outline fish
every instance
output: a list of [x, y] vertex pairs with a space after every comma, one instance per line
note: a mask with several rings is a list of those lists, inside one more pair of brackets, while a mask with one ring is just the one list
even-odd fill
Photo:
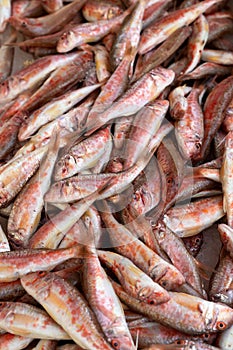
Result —
[[93, 132], [97, 129], [115, 118], [118, 118], [124, 116], [132, 115], [136, 113], [148, 103], [157, 98], [160, 94], [167, 86], [171, 84], [174, 79], [174, 73], [172, 70], [161, 67], [157, 67], [144, 75], [137, 81], [131, 85], [121, 97], [113, 103], [111, 107], [107, 108], [101, 115], [99, 115], [97, 121], [96, 119], [86, 125], [87, 129], [87, 135]]
[[166, 114], [168, 110], [169, 104], [167, 100], [156, 100], [149, 104], [144, 107], [135, 115], [130, 129], [128, 133], [128, 139], [125, 145], [124, 151], [127, 156], [124, 162], [124, 169], [131, 167], [137, 160], [140, 156], [140, 154], [147, 145], [150, 140], [159, 129]]
[[201, 55], [201, 59], [208, 62], [226, 65], [232, 65], [233, 63], [233, 53], [231, 52], [226, 51], [222, 50], [218, 50], [204, 49]]
[[85, 0], [75, 0], [69, 4], [62, 7], [58, 10], [45, 16], [34, 18], [24, 18], [12, 16], [9, 19], [10, 24], [19, 31], [27, 36], [31, 37], [41, 35], [51, 34], [62, 29], [64, 25], [68, 23], [75, 15], [75, 13], [81, 9], [85, 2]]
[[0, 82], [4, 81], [10, 74], [12, 69], [14, 53], [14, 51], [13, 47], [7, 45], [14, 43], [16, 40], [16, 32], [14, 31], [13, 30], [10, 34], [10, 35], [5, 41], [1, 47], [0, 50], [0, 58], [1, 56], [0, 65]]
[[0, 282], [9, 282], [14, 281], [25, 274], [35, 271], [45, 271], [53, 268], [58, 264], [72, 258], [77, 257], [78, 254], [81, 254], [78, 246], [65, 249], [50, 250], [42, 249], [28, 249], [15, 251], [3, 252], [0, 253], [0, 263], [1, 267]]
[[2, 225], [0, 225], [0, 252], [9, 251], [10, 251], [10, 247], [7, 235], [5, 233], [2, 227]]
[[93, 310], [105, 336], [114, 349], [124, 350], [131, 349], [133, 350], [137, 348], [135, 347], [126, 322], [124, 312], [121, 303], [116, 294], [103, 268], [100, 263], [97, 253], [92, 242], [93, 238], [93, 229], [91, 225], [87, 233], [91, 237], [89, 245], [86, 245], [84, 249], [88, 257], [84, 260], [83, 273], [83, 286], [87, 300], [92, 309]]
[[183, 118], [184, 117], [188, 107], [187, 97], [186, 99], [185, 95], [187, 95], [191, 90], [191, 88], [185, 85], [183, 86], [179, 86], [172, 90], [169, 95], [168, 97], [169, 101], [169, 110], [170, 114], [174, 120], [178, 120]]
[[73, 61], [79, 54], [75, 53], [71, 53], [71, 54], [63, 56], [59, 55], [53, 55], [46, 57], [41, 58], [35, 61], [26, 67], [17, 72], [6, 79], [0, 84], [0, 105], [13, 100], [13, 99], [26, 90], [34, 88], [45, 79], [47, 75], [59, 67]]
[[223, 191], [223, 202], [224, 212], [226, 212], [227, 218], [227, 222], [230, 227], [233, 227], [233, 202], [232, 181], [232, 170], [231, 172], [232, 160], [231, 162], [233, 147], [233, 133], [231, 130], [227, 135], [225, 139], [224, 146], [223, 162], [220, 171], [220, 177], [222, 185]]
[[0, 207], [7, 206], [11, 202], [24, 186], [29, 179], [31, 178], [38, 168], [40, 164], [40, 162], [46, 151], [46, 146], [39, 148], [32, 152], [15, 158], [15, 159], [8, 163], [3, 166], [0, 170]]
[[106, 192], [110, 186], [111, 188], [111, 182], [107, 178], [102, 184], [99, 189], [88, 196], [72, 204], [67, 206], [62, 210], [52, 217], [37, 230], [34, 234], [29, 241], [29, 246], [32, 248], [40, 248], [44, 247], [54, 249], [61, 241], [66, 233], [78, 220], [86, 211], [99, 197], [106, 189]]
[[127, 87], [129, 79], [128, 75], [131, 62], [126, 56], [122, 61], [113, 73], [102, 87], [101, 91], [94, 103], [90, 111], [86, 122], [85, 127], [87, 127], [95, 122], [99, 115], [109, 108], [115, 100], [123, 94]]
[[111, 0], [107, 2], [106, 2], [102, 0], [98, 1], [92, 0], [88, 0], [84, 5], [82, 9], [82, 13], [85, 19], [89, 22], [94, 22], [100, 20], [108, 20], [122, 14], [123, 10], [123, 7], [120, 1]]
[[48, 13], [52, 13], [56, 11], [57, 11], [63, 7], [63, 2], [60, 0], [42, 0], [42, 6], [45, 10]]
[[33, 340], [33, 338], [23, 337], [8, 333], [4, 333], [6, 334], [0, 335], [0, 350], [12, 350], [12, 349], [16, 350], [20, 350], [28, 346]]
[[159, 283], [163, 287], [170, 290], [174, 289], [178, 286], [181, 286], [185, 281], [183, 275], [172, 265], [163, 259], [156, 253], [149, 248], [136, 237], [124, 226], [119, 223], [113, 216], [109, 210], [105, 205], [101, 212], [101, 216], [110, 235], [111, 242], [116, 252], [124, 256], [129, 259], [139, 268], [150, 276], [154, 280], [152, 281]]
[[220, 235], [220, 237], [224, 247], [228, 253], [229, 253], [232, 258], [233, 256], [233, 231], [232, 227], [225, 224], [219, 224], [218, 227], [218, 231]]
[[98, 41], [108, 34], [115, 31], [132, 10], [133, 9], [129, 8], [118, 16], [112, 18], [107, 20], [101, 20], [93, 22], [77, 25], [72, 27], [69, 31], [65, 31], [60, 38], [57, 44], [57, 51], [60, 53], [69, 52], [74, 48], [86, 43], [94, 42]]
[[63, 203], [74, 202], [87, 196], [91, 194], [99, 189], [104, 185], [106, 181], [110, 181], [111, 185], [100, 195], [98, 199], [104, 199], [113, 196], [122, 192], [131, 186], [131, 182], [135, 179], [146, 166], [149, 162], [153, 155], [153, 149], [151, 150], [146, 149], [135, 164], [128, 169], [118, 173], [82, 174], [75, 175], [64, 180], [59, 181], [54, 183], [46, 194], [44, 199], [48, 202], [53, 203]]
[[56, 349], [57, 341], [55, 340], [40, 340], [37, 344], [33, 349], [34, 350], [54, 350]]
[[207, 43], [211, 42], [212, 44], [225, 33], [231, 31], [233, 27], [233, 23], [232, 18], [228, 15], [224, 14], [224, 12], [215, 12], [215, 13], [207, 15], [207, 19], [209, 27], [209, 33]]
[[206, 62], [197, 66], [192, 72], [183, 74], [177, 79], [183, 81], [183, 80], [196, 79], [200, 79], [205, 77], [208, 75], [226, 75], [230, 73], [231, 69], [230, 67], [218, 64], [219, 63]]
[[1, 0], [0, 5], [0, 33], [4, 32], [4, 29], [5, 31], [9, 19], [11, 15], [11, 1], [9, 0]]
[[[50, 75], [38, 89], [32, 95], [25, 104], [22, 108], [28, 112], [34, 109], [39, 107], [43, 104], [49, 101], [53, 98], [60, 94], [62, 88], [64, 92], [68, 88], [72, 88], [76, 84], [81, 81], [83, 81], [86, 75], [86, 69], [87, 71], [91, 68], [92, 60], [93, 56], [91, 52], [84, 51], [77, 53], [77, 54], [73, 61], [57, 68]], [[77, 69], [77, 67], [81, 67], [81, 69]]]
[[198, 64], [199, 63], [202, 56], [202, 53], [207, 42], [209, 33], [209, 27], [208, 22], [206, 18], [202, 13], [194, 22], [193, 25], [193, 30], [189, 40], [188, 46], [187, 50], [188, 50], [187, 54], [188, 58], [188, 63], [184, 71], [184, 75], [192, 71]]
[[1, 329], [3, 329], [7, 332], [17, 335], [30, 338], [49, 339], [70, 339], [69, 335], [48, 316], [47, 313], [37, 307], [25, 303], [15, 302], [7, 302], [1, 301], [0, 306], [0, 321]]
[[25, 123], [20, 127], [18, 135], [18, 140], [23, 141], [31, 137], [34, 133], [38, 131], [40, 127], [63, 115], [75, 105], [96, 89], [100, 87], [100, 84], [94, 84], [96, 85], [81, 88], [76, 90], [73, 90], [53, 99], [45, 104], [40, 108], [30, 114], [30, 116], [26, 118]]
[[99, 82], [103, 82], [105, 81], [111, 76], [109, 58], [109, 54], [105, 46], [99, 44], [94, 47], [95, 62], [96, 66], [96, 70], [97, 78]]
[[204, 158], [207, 153], [209, 149], [210, 144], [216, 132], [220, 126], [224, 118], [224, 112], [230, 102], [232, 98], [233, 90], [233, 77], [229, 76], [221, 81], [220, 83], [216, 85], [214, 89], [210, 92], [205, 102], [204, 107], [204, 136], [203, 143], [201, 149], [201, 158]]
[[56, 129], [48, 147], [48, 150], [45, 155], [36, 174], [32, 177], [15, 200], [9, 216], [7, 228], [8, 233], [8, 237], [12, 243], [19, 247], [21, 246], [26, 247], [30, 238], [38, 227], [40, 220], [44, 204], [44, 196], [50, 186], [50, 184], [54, 166], [59, 152], [59, 135]]
[[171, 298], [166, 290], [156, 283], [146, 274], [135, 265], [127, 258], [115, 253], [108, 251], [103, 251], [97, 250], [98, 256], [103, 263], [114, 272], [121, 284], [128, 293], [137, 299], [142, 301], [151, 305], [167, 302]]
[[119, 31], [116, 36], [111, 49], [109, 59], [110, 57], [110, 65], [113, 71], [117, 67], [122, 60], [126, 54], [130, 55], [131, 61], [131, 73], [133, 70], [133, 65], [137, 51], [138, 44], [140, 39], [140, 34], [142, 27], [142, 22], [144, 11], [146, 4], [145, 0], [139, 0], [136, 4], [131, 13], [124, 20], [121, 26]]
[[41, 16], [43, 13], [43, 9], [41, 3], [41, 1], [35, 0], [29, 1], [31, 0], [19, 0], [21, 1], [13, 2], [12, 4], [11, 11], [11, 15], [14, 17], [34, 17]]
[[179, 331], [189, 334], [200, 334], [213, 332], [227, 329], [232, 323], [232, 309], [224, 305], [211, 302], [183, 293], [170, 292], [172, 297], [168, 302], [157, 305], [150, 305], [143, 303], [127, 294], [119, 284], [114, 281], [112, 281], [115, 290], [120, 299], [133, 310], [147, 316], [152, 320], [173, 328]]
[[204, 137], [204, 117], [201, 106], [199, 100], [200, 90], [193, 88], [188, 95], [186, 99], [187, 105], [186, 109], [183, 116], [175, 122], [175, 130], [176, 138], [178, 142], [178, 146], [183, 156], [188, 159], [195, 160], [199, 158]]
[[210, 288], [209, 292], [210, 300], [223, 303], [232, 307], [233, 303], [233, 291], [232, 276], [233, 262], [231, 256], [225, 250], [221, 250], [219, 261], [217, 266], [211, 277], [210, 282]]
[[108, 143], [111, 142], [111, 135], [109, 127], [100, 130], [93, 134], [89, 137], [82, 141], [74, 145], [63, 155], [59, 159], [56, 165], [54, 175], [54, 180], [57, 181], [65, 179], [70, 177], [86, 169], [91, 168], [96, 164], [99, 159], [103, 156], [106, 150]]
[[193, 21], [210, 7], [220, 1], [212, 0], [206, 0], [202, 2], [192, 5], [185, 9], [179, 9], [175, 11], [170, 13], [166, 16], [159, 19], [143, 30], [141, 37], [138, 50], [139, 54], [144, 54], [146, 53], [165, 40], [178, 29], [184, 26], [192, 23]]
[[[66, 0], [18, 0], [11, 3], [11, 12], [4, 31], [0, 35], [0, 51], [14, 50], [14, 57], [0, 76], [0, 252], [0, 350], [29, 348], [34, 350], [77, 349], [185, 349], [216, 350], [225, 340], [230, 343], [233, 319], [231, 216], [231, 194], [230, 147], [233, 92], [231, 63], [233, 15], [228, 0], [182, 0], [177, 2], [168, 0], [87, 0]], [[51, 324], [58, 332], [54, 337], [50, 330]], [[48, 320], [44, 328], [41, 319]]]
[[172, 262], [183, 275], [188, 283], [204, 298], [206, 297], [205, 292], [203, 288], [198, 269], [194, 259], [188, 252], [182, 240], [178, 237], [161, 222], [159, 222], [156, 227], [153, 231], [160, 246], [165, 252], [168, 256]]
[[138, 325], [134, 325], [132, 321], [129, 324], [129, 328], [132, 335], [135, 340], [138, 333], [138, 346], [144, 349], [147, 346], [151, 346], [154, 344], [167, 344], [171, 344], [171, 347], [176, 344], [178, 345], [188, 341], [188, 339], [192, 339], [196, 336], [189, 335], [185, 333], [176, 330], [172, 328], [167, 326], [163, 326], [163, 325], [157, 322], [148, 321]]
[[142, 56], [139, 56], [136, 66], [134, 75], [132, 81], [136, 80], [149, 71], [157, 66], [161, 65], [164, 62], [176, 52], [185, 41], [191, 34], [192, 30], [190, 26], [186, 26], [177, 30], [171, 35], [159, 46]]
[[21, 282], [26, 291], [36, 299], [44, 308], [47, 312], [69, 335], [77, 345], [87, 349], [96, 349], [110, 350], [114, 348], [105, 340], [93, 313], [81, 293], [76, 288], [72, 286], [65, 280], [51, 272], [43, 274], [39, 273], [29, 274], [21, 278]]
[[225, 214], [223, 210], [223, 198], [221, 194], [217, 196], [209, 197], [203, 199], [199, 199], [193, 202], [187, 204], [179, 205], [168, 210], [164, 216], [163, 219], [166, 225], [174, 232], [180, 237], [187, 237], [192, 236], [200, 232], [209, 227], [216, 221], [223, 217]]

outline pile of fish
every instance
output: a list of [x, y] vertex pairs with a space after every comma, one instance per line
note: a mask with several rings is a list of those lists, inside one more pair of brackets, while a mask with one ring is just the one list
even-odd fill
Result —
[[[2, 226], [0, 230], [0, 350], [32, 349], [37, 350], [100, 350], [233, 349], [233, 13], [228, 0], [74, 0], [0, 0], [0, 214]], [[11, 69], [17, 63], [13, 53], [25, 52], [31, 55], [22, 68]], [[204, 262], [198, 258], [215, 239], [220, 249], [212, 249]], [[214, 236], [205, 234], [209, 227]]]

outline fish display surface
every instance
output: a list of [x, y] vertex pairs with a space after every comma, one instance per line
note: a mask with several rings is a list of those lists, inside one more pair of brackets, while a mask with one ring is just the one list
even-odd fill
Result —
[[233, 350], [233, 3], [228, 0], [0, 0], [0, 350], [215, 350]]

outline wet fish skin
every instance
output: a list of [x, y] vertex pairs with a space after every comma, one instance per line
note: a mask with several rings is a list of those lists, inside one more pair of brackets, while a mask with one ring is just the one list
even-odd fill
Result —
[[208, 22], [206, 18], [202, 13], [194, 22], [193, 25], [193, 30], [190, 38], [189, 41], [187, 50], [188, 50], [187, 54], [188, 58], [188, 63], [185, 69], [184, 74], [186, 74], [192, 71], [197, 65], [200, 61], [202, 52], [207, 42], [208, 37], [209, 33], [209, 29]]
[[1, 328], [8, 332], [12, 333], [16, 335], [23, 336], [30, 338], [53, 339], [70, 339], [69, 335], [59, 326], [58, 326], [48, 314], [37, 307], [25, 303], [15, 302], [4, 302], [2, 301], [0, 305], [0, 322]]
[[142, 33], [138, 51], [140, 54], [144, 54], [153, 48], [157, 45], [162, 42], [177, 29], [184, 26], [184, 25], [188, 25], [193, 22], [196, 18], [214, 4], [220, 2], [213, 0], [209, 0], [199, 3], [195, 4], [191, 6], [186, 9], [180, 9], [173, 12], [164, 17], [157, 21], [156, 21], [146, 28]]
[[14, 43], [16, 40], [16, 33], [17, 32], [13, 31], [12, 32], [10, 35], [1, 46], [0, 51], [0, 82], [4, 81], [10, 74], [11, 72], [13, 61], [14, 54], [14, 50], [13, 47], [6, 45]]
[[192, 256], [188, 253], [182, 240], [178, 237], [171, 231], [161, 222], [159, 222], [156, 229], [153, 231], [161, 247], [165, 252], [171, 260], [175, 266], [179, 269], [185, 278], [188, 283], [204, 298], [206, 297], [199, 274], [197, 266]]
[[124, 169], [126, 169], [133, 165], [137, 160], [144, 148], [146, 147], [150, 140], [158, 130], [167, 112], [169, 104], [167, 100], [160, 100], [156, 99], [156, 101], [152, 102], [144, 107], [135, 115], [130, 129], [128, 135], [128, 140], [125, 146], [124, 151], [127, 156], [124, 163]]
[[155, 305], [150, 305], [143, 303], [127, 294], [120, 285], [113, 281], [112, 282], [115, 290], [120, 299], [133, 310], [142, 314], [148, 317], [152, 320], [171, 327], [189, 334], [198, 334], [209, 333], [219, 331], [221, 327], [225, 329], [231, 325], [232, 321], [232, 309], [228, 307], [201, 299], [184, 293], [180, 293], [170, 292], [172, 298], [166, 303]]
[[3, 33], [6, 28], [8, 20], [9, 20], [11, 13], [11, 1], [9, 0], [1, 0], [0, 3], [0, 33]]
[[73, 146], [61, 157], [56, 165], [54, 175], [54, 180], [57, 181], [70, 177], [76, 174], [81, 171], [92, 167], [105, 152], [107, 143], [111, 141], [111, 136], [109, 127], [107, 127], [98, 131], [83, 141]]
[[15, 251], [5, 252], [0, 252], [0, 261], [1, 269], [0, 282], [9, 282], [17, 280], [20, 277], [27, 273], [40, 270], [41, 271], [45, 271], [51, 269], [60, 263], [69, 259], [76, 257], [80, 253], [80, 249], [77, 247], [70, 247], [72, 248], [64, 249], [51, 250], [41, 249], [28, 249]]
[[233, 65], [233, 53], [231, 52], [226, 51], [222, 50], [218, 50], [204, 49], [201, 55], [202, 60], [205, 61], [219, 64], [226, 65]]
[[45, 147], [39, 148], [32, 152], [21, 157], [16, 157], [0, 169], [0, 207], [7, 206], [11, 201], [19, 192], [30, 178], [34, 174], [38, 168], [41, 160], [43, 156], [46, 151], [46, 145]]
[[38, 171], [29, 181], [18, 196], [13, 205], [8, 221], [7, 227], [9, 240], [18, 246], [27, 247], [28, 241], [36, 229], [40, 221], [41, 215], [44, 205], [44, 196], [50, 186], [53, 171], [60, 147], [59, 140], [59, 132], [55, 130], [48, 146], [48, 150], [41, 163]]
[[[137, 80], [142, 75], [146, 73], [150, 70], [160, 65], [167, 59], [175, 52], [176, 52], [183, 43], [191, 34], [192, 30], [190, 26], [185, 26], [187, 27], [181, 28], [176, 31], [165, 40], [159, 47], [152, 50], [139, 58], [136, 66], [134, 75], [131, 81]], [[139, 61], [141, 57], [141, 62]]]
[[184, 81], [182, 80], [196, 79], [200, 79], [205, 77], [208, 75], [226, 75], [230, 73], [231, 71], [231, 67], [224, 66], [216, 63], [209, 62], [205, 62], [198, 66], [191, 72], [180, 76], [178, 79], [179, 80]]
[[85, 19], [89, 22], [94, 22], [100, 20], [107, 20], [115, 17], [123, 13], [123, 9], [122, 5], [120, 1], [110, 1], [106, 2], [104, 1], [88, 0], [84, 5], [82, 9], [82, 13]]
[[142, 271], [128, 259], [117, 254], [109, 251], [103, 251], [97, 250], [98, 256], [103, 263], [115, 273], [117, 277], [126, 291], [136, 298], [151, 305], [167, 302], [170, 298], [168, 292], [156, 283], [152, 281], [150, 277]]
[[232, 163], [233, 141], [233, 133], [231, 130], [227, 135], [225, 139], [225, 148], [223, 156], [223, 161], [222, 166], [220, 170], [220, 176], [222, 184], [224, 199], [223, 198], [224, 201], [223, 206], [227, 216], [227, 222], [230, 227], [233, 227], [233, 201], [232, 180]]
[[223, 80], [218, 84], [216, 86], [209, 94], [205, 102], [204, 107], [204, 137], [202, 146], [201, 151], [201, 158], [203, 159], [208, 151], [211, 142], [216, 132], [220, 126], [224, 118], [224, 112], [232, 98], [233, 92], [233, 77], [229, 76]]
[[40, 127], [56, 119], [70, 110], [76, 104], [86, 97], [90, 93], [99, 87], [100, 87], [100, 84], [95, 84], [95, 85], [74, 90], [66, 93], [56, 98], [56, 97], [39, 108], [30, 114], [23, 125], [21, 127], [18, 134], [18, 140], [23, 141], [31, 137], [35, 132], [39, 130]]
[[65, 31], [59, 40], [57, 46], [57, 51], [61, 53], [70, 51], [74, 48], [79, 46], [85, 43], [94, 42], [98, 41], [108, 34], [115, 31], [117, 27], [121, 24], [126, 16], [131, 12], [132, 8], [128, 8], [130, 9], [125, 10], [122, 14], [116, 17], [112, 18], [108, 20], [102, 20], [91, 23], [86, 23], [75, 26], [72, 27], [69, 31]]
[[106, 350], [112, 350], [112, 348], [105, 340], [100, 330], [94, 315], [81, 293], [62, 278], [52, 273], [47, 273], [43, 274], [35, 273], [22, 277], [21, 281], [26, 291], [36, 299], [45, 309], [57, 323], [61, 325], [74, 341], [78, 345], [87, 349]]
[[180, 237], [186, 237], [194, 235], [202, 231], [206, 228], [210, 226], [217, 220], [224, 216], [223, 205], [223, 198], [221, 194], [217, 196], [211, 197], [197, 200], [188, 204], [178, 205], [168, 210], [164, 216], [163, 219], [166, 225], [174, 232]]
[[159, 96], [162, 91], [169, 85], [171, 84], [175, 76], [172, 70], [161, 67], [157, 67], [146, 74], [132, 85], [127, 91], [106, 110], [98, 117], [98, 119], [87, 125], [87, 135], [93, 132], [100, 127], [115, 118], [118, 118], [124, 116], [132, 115], [136, 113], [144, 106]]
[[95, 191], [88, 196], [70, 205], [68, 205], [39, 228], [31, 238], [29, 242], [29, 247], [34, 248], [45, 248], [43, 247], [54, 249], [58, 246], [61, 241], [66, 233], [88, 209], [104, 192], [106, 189], [106, 192], [110, 186], [111, 188], [111, 182], [109, 179], [105, 179], [102, 183], [98, 190]]
[[41, 16], [43, 13], [43, 9], [40, 0], [21, 0], [12, 3], [12, 8], [11, 15], [15, 17], [34, 17]]
[[33, 93], [23, 107], [23, 111], [31, 111], [50, 101], [50, 99], [55, 97], [60, 94], [64, 91], [71, 88], [79, 82], [83, 81], [88, 71], [92, 65], [93, 54], [89, 51], [76, 52], [76, 57], [70, 62], [55, 69], [39, 88]]
[[15, 350], [19, 350], [23, 349], [29, 345], [33, 340], [33, 338], [23, 337], [8, 333], [4, 333], [6, 334], [0, 335], [0, 350], [10, 350], [14, 349]]
[[30, 37], [33, 36], [51, 34], [62, 29], [64, 25], [68, 23], [75, 15], [75, 13], [81, 9], [85, 2], [85, 0], [77, 0], [61, 8], [57, 11], [46, 16], [35, 18], [30, 18], [10, 17], [9, 20], [10, 24], [19, 31], [26, 35]]
[[12, 100], [16, 97], [21, 93], [27, 90], [35, 87], [42, 81], [47, 77], [47, 75], [57, 68], [68, 63], [73, 61], [77, 57], [77, 53], [72, 53], [69, 55], [53, 55], [46, 57], [41, 58], [37, 60], [25, 68], [19, 71], [12, 75], [0, 84], [0, 105], [4, 104]]
[[171, 290], [184, 283], [184, 278], [182, 274], [172, 265], [168, 263], [157, 254], [149, 248], [138, 239], [124, 226], [118, 223], [110, 213], [106, 211], [106, 207], [104, 208], [105, 212], [101, 211], [101, 216], [107, 228], [110, 235], [111, 242], [118, 253], [130, 259], [136, 265], [142, 270], [146, 273], [156, 282], [167, 289]]
[[135, 6], [130, 15], [125, 18], [118, 33], [117, 34], [111, 49], [110, 54], [110, 63], [112, 70], [116, 69], [116, 68], [125, 56], [126, 55], [130, 55], [131, 59], [131, 70], [133, 70], [132, 66], [137, 52], [138, 45], [140, 38], [140, 34], [142, 26], [142, 22], [144, 11], [146, 4], [145, 0], [140, 0]]
[[194, 160], [199, 158], [204, 136], [204, 117], [201, 106], [199, 103], [200, 90], [193, 88], [189, 94], [186, 99], [187, 103], [187, 108], [182, 118], [175, 122], [175, 130], [176, 136], [178, 143], [179, 148], [184, 157], [188, 159]]
[[210, 288], [209, 293], [210, 299], [214, 301], [223, 303], [232, 307], [233, 303], [233, 292], [232, 279], [233, 263], [232, 259], [229, 254], [225, 250], [221, 250], [219, 262], [215, 269], [211, 277], [210, 282]]
[[41, 2], [42, 6], [46, 11], [48, 13], [52, 13], [56, 11], [57, 11], [63, 7], [63, 3], [62, 0], [42, 0]]
[[[87, 246], [84, 249], [88, 257], [84, 260], [83, 275], [83, 285], [86, 297], [99, 322], [104, 333], [109, 343], [115, 348], [119, 348], [119, 350], [136, 349], [127, 326], [123, 309], [119, 299], [116, 295], [111, 283], [108, 278], [103, 268], [100, 263], [97, 253], [94, 248], [95, 247]], [[90, 235], [93, 230], [92, 227], [88, 232]]]

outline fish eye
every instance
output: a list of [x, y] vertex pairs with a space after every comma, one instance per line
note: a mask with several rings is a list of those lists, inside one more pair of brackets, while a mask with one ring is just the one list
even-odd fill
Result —
[[154, 305], [154, 301], [152, 300], [148, 300], [148, 304], [153, 305]]
[[206, 340], [208, 340], [210, 338], [210, 334], [206, 333], [205, 334], [204, 333], [202, 337]]
[[111, 344], [113, 348], [117, 350], [120, 349], [120, 343], [116, 340], [115, 339], [111, 341]]
[[39, 271], [38, 274], [40, 277], [44, 277], [46, 274], [46, 272], [44, 271]]
[[179, 339], [174, 342], [174, 343], [178, 345], [185, 345], [187, 341], [182, 339]]
[[226, 328], [226, 324], [222, 321], [218, 321], [216, 325], [218, 330], [224, 330]]

